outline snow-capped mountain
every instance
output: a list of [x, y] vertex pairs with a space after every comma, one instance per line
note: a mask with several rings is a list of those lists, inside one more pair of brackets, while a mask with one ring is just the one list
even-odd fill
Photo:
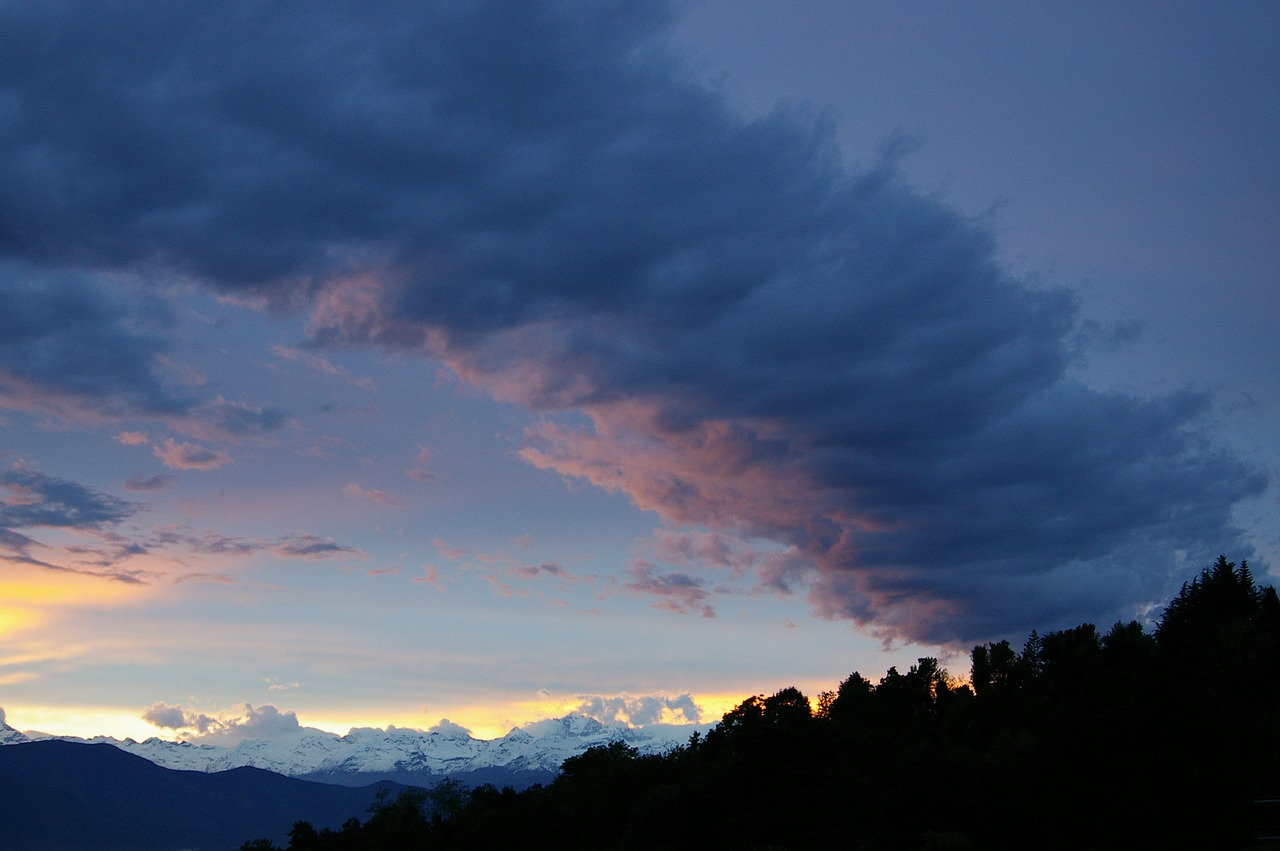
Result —
[[705, 732], [707, 726], [659, 725], [637, 728], [605, 723], [577, 714], [515, 727], [504, 736], [490, 740], [475, 739], [461, 729], [429, 732], [400, 728], [354, 728], [343, 736], [307, 728], [283, 740], [245, 740], [231, 747], [189, 743], [150, 738], [143, 741], [97, 737], [90, 739], [23, 734], [0, 721], [0, 745], [51, 738], [109, 744], [168, 768], [211, 773], [249, 765], [289, 776], [347, 784], [371, 782], [381, 779], [422, 780], [447, 776], [484, 777], [497, 771], [504, 777], [546, 779], [558, 772], [563, 761], [594, 746], [620, 741], [644, 754], [662, 752], [686, 742], [695, 731]]
[[9, 726], [0, 718], [0, 745], [15, 744], [30, 741], [30, 738], [25, 734]]

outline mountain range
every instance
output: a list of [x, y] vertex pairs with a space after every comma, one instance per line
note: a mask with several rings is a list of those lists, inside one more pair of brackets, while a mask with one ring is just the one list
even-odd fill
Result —
[[301, 819], [318, 828], [336, 828], [349, 818], [364, 818], [378, 793], [394, 795], [402, 785], [430, 786], [447, 777], [471, 785], [485, 783], [520, 788], [553, 779], [565, 759], [595, 746], [621, 741], [643, 753], [661, 753], [708, 728], [662, 724], [638, 729], [571, 714], [519, 727], [494, 740], [475, 739], [460, 727], [432, 730], [357, 728], [342, 736], [308, 727], [276, 740], [246, 740], [229, 747], [167, 740], [62, 737], [16, 730], [0, 720], [0, 846], [7, 851], [174, 851], [227, 851], [260, 836], [282, 844], [291, 825]]
[[663, 752], [688, 741], [693, 732], [705, 732], [706, 726], [658, 725], [636, 728], [573, 714], [513, 728], [501, 738], [486, 740], [474, 738], [461, 728], [426, 731], [403, 728], [353, 728], [345, 736], [304, 727], [286, 737], [269, 740], [249, 739], [228, 747], [153, 738], [141, 741], [103, 737], [87, 739], [21, 732], [0, 721], [0, 745], [52, 740], [109, 745], [165, 768], [210, 773], [252, 767], [291, 777], [347, 786], [362, 786], [385, 779], [409, 785], [429, 785], [446, 776], [474, 786], [484, 782], [521, 788], [554, 778], [564, 760], [594, 746], [619, 741], [637, 749], [642, 754]]

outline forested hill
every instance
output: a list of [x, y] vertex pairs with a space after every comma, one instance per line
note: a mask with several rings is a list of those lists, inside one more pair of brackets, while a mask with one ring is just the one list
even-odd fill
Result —
[[[1253, 801], [1280, 793], [1280, 606], [1274, 587], [1258, 588], [1246, 565], [1222, 559], [1181, 588], [1152, 634], [1135, 621], [1100, 631], [1091, 624], [1030, 637], [1020, 650], [1003, 641], [973, 648], [969, 683], [959, 683], [929, 657], [902, 673], [892, 669], [875, 684], [856, 672], [813, 702], [794, 688], [746, 699], [705, 736], [662, 756], [643, 756], [620, 742], [570, 758], [553, 784], [520, 792], [483, 787], [467, 793], [452, 783], [390, 801], [366, 821], [334, 832], [296, 825], [288, 849], [427, 848], [589, 848], [1118, 849], [1245, 848], [1254, 844], [1255, 830], [1271, 816]], [[272, 848], [263, 840], [245, 848]]]

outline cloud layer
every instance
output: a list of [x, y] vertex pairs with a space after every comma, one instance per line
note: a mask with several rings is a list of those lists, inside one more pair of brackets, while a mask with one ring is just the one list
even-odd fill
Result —
[[281, 711], [269, 703], [256, 707], [248, 703], [220, 712], [214, 716], [157, 701], [142, 713], [141, 718], [159, 728], [181, 733], [199, 743], [231, 745], [245, 739], [269, 740], [291, 739], [305, 733], [316, 733], [322, 731], [301, 726], [294, 711]]
[[[116, 531], [123, 522], [136, 516], [142, 506], [70, 480], [53, 477], [20, 462], [0, 471], [0, 561], [32, 566], [57, 572], [82, 574], [140, 585], [155, 577], [154, 571], [129, 568], [130, 560], [152, 553], [164, 553], [182, 562], [180, 553], [242, 559], [266, 553], [284, 559], [315, 561], [342, 558], [365, 558], [363, 551], [301, 530], [269, 539], [225, 536], [209, 530], [201, 532], [178, 526], [156, 528], [145, 534], [131, 529]], [[58, 530], [89, 539], [90, 544], [48, 543], [31, 536], [39, 530]], [[187, 572], [174, 581], [216, 578], [206, 574]], [[125, 485], [128, 490], [149, 490], [148, 484]], [[36, 557], [39, 551], [54, 553], [55, 557]], [[220, 574], [217, 581], [231, 581]]]
[[[165, 380], [161, 367], [169, 345], [160, 329], [167, 314], [160, 299], [140, 297], [132, 287], [72, 270], [52, 272], [0, 257], [0, 302], [6, 306], [0, 313], [0, 408], [27, 410], [61, 417], [178, 416], [190, 409], [195, 400]], [[19, 211], [7, 210], [7, 216], [19, 215]]]
[[[930, 641], [978, 640], [1045, 623], [1123, 616], [1165, 595], [1180, 554], [1199, 565], [1221, 550], [1247, 552], [1230, 510], [1265, 487], [1265, 478], [1214, 446], [1198, 425], [1210, 400], [1188, 392], [1150, 401], [1098, 393], [1072, 378], [1067, 342], [1077, 322], [1070, 293], [1029, 287], [1001, 270], [986, 229], [902, 184], [889, 153], [865, 171], [846, 172], [823, 117], [787, 109], [753, 122], [734, 116], [721, 96], [696, 85], [663, 45], [671, 10], [657, 2], [358, 7], [352, 4], [8, 4], [0, 14], [0, 85], [6, 104], [0, 141], [0, 251], [41, 303], [59, 270], [82, 268], [184, 277], [310, 312], [314, 345], [376, 344], [423, 352], [500, 397], [544, 413], [523, 454], [529, 463], [620, 492], [673, 523], [780, 542], [789, 557], [753, 565], [761, 590], [807, 585], [814, 610], [897, 636]], [[90, 384], [145, 410], [184, 407], [154, 381], [144, 351]], [[637, 568], [634, 586], [706, 615], [706, 587], [688, 574]], [[2, 348], [11, 396], [27, 382], [70, 382], [53, 368], [26, 377]], [[284, 413], [242, 411], [226, 427], [261, 431], [283, 425]], [[198, 463], [175, 442], [163, 451], [170, 466], [218, 465], [217, 456]], [[36, 314], [25, 322], [56, 342], [67, 329]], [[96, 329], [112, 329], [116, 320], [85, 308]]]

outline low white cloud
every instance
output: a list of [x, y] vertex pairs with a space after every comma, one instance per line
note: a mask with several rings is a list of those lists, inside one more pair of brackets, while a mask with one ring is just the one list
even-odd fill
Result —
[[608, 723], [622, 723], [632, 727], [642, 727], [655, 724], [692, 724], [701, 722], [703, 713], [688, 693], [674, 696], [662, 695], [650, 695], [634, 696], [627, 694], [612, 696], [580, 695], [578, 704], [572, 711]]
[[142, 719], [162, 729], [171, 730], [192, 741], [207, 744], [232, 745], [246, 739], [277, 740], [295, 737], [304, 732], [319, 732], [313, 728], [301, 727], [294, 711], [282, 711], [269, 703], [256, 707], [247, 702], [212, 715], [161, 702], [157, 702], [142, 712]]
[[428, 732], [433, 733], [439, 733], [450, 738], [456, 738], [469, 737], [473, 734], [470, 729], [455, 723], [446, 718], [442, 718], [437, 724], [428, 728]]
[[267, 684], [267, 690], [271, 692], [276, 692], [297, 689], [301, 687], [299, 682], [281, 682], [273, 678], [267, 678], [263, 681]]

